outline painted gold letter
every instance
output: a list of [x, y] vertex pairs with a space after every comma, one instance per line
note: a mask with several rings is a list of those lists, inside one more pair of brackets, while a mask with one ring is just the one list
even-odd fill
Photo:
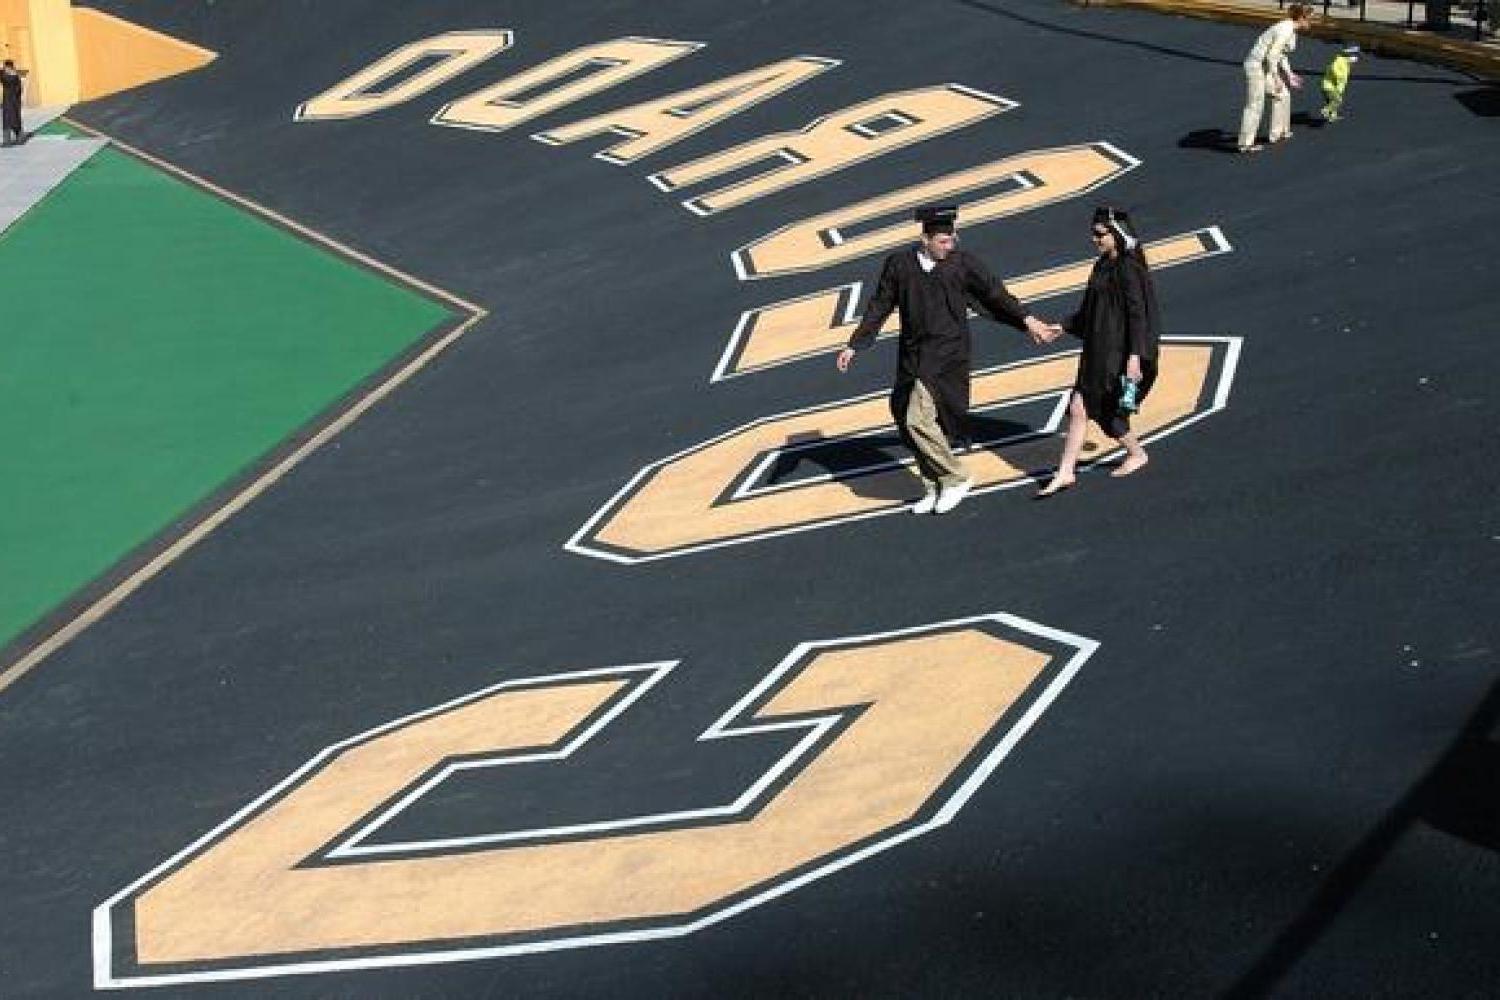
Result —
[[618, 84], [696, 51], [702, 44], [648, 38], [626, 37], [580, 48], [466, 96], [440, 109], [432, 119], [433, 124], [487, 131], [501, 131]]
[[[1065, 200], [1092, 190], [1134, 168], [1140, 162], [1105, 141], [1086, 144], [1027, 152], [923, 183], [783, 227], [735, 251], [732, 260], [742, 280], [754, 280], [814, 270], [853, 260], [913, 240], [915, 229], [907, 212], [917, 205], [958, 202], [961, 229]], [[886, 224], [855, 234], [850, 230], [878, 219]]]
[[403, 46], [298, 107], [293, 116], [295, 121], [308, 121], [353, 118], [401, 104], [460, 74], [512, 46], [513, 34], [510, 30], [497, 29], [485, 31], [459, 31], [431, 37]]
[[617, 166], [632, 163], [789, 89], [838, 65], [838, 61], [810, 56], [799, 56], [688, 90], [535, 134], [533, 138], [550, 145], [560, 145], [607, 133], [621, 139], [595, 156]]
[[801, 644], [701, 736], [699, 741], [744, 739], [771, 732], [798, 737], [780, 759], [728, 804], [556, 828], [410, 843], [367, 844], [369, 834], [460, 770], [543, 763], [567, 758], [672, 669], [672, 663], [601, 669], [507, 683], [374, 730], [329, 749], [205, 838], [95, 911], [95, 968], [98, 987], [145, 986], [494, 956], [682, 935], [727, 917], [949, 822], [1089, 655], [1097, 644], [1000, 613], [891, 632]]
[[883, 95], [820, 118], [798, 132], [777, 133], [652, 175], [649, 180], [664, 191], [673, 191], [733, 171], [778, 161], [752, 178], [682, 202], [694, 214], [709, 215], [979, 121], [1017, 106], [1015, 102], [956, 84], [949, 84]]
[[[657, 560], [899, 512], [920, 495], [922, 488], [893, 432], [886, 392], [759, 419], [644, 468], [566, 543], [569, 551], [626, 564]], [[977, 442], [963, 457], [977, 494], [1031, 484], [1034, 470], [1054, 459], [1060, 445], [1053, 436], [1065, 414], [1067, 394], [1076, 379], [1076, 350], [975, 373], [971, 384]], [[1146, 441], [1159, 438], [1224, 407], [1238, 352], [1237, 337], [1163, 337], [1158, 382], [1132, 428]], [[1118, 450], [1090, 424], [1093, 461], [1110, 458]]]

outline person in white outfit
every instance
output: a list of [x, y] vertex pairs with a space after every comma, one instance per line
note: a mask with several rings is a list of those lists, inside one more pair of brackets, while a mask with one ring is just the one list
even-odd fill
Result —
[[1311, 19], [1311, 6], [1303, 2], [1288, 5], [1286, 18], [1270, 26], [1258, 38], [1243, 63], [1247, 87], [1237, 144], [1238, 151], [1244, 153], [1257, 151], [1262, 148], [1256, 141], [1265, 100], [1268, 96], [1272, 102], [1268, 139], [1273, 143], [1290, 137], [1291, 89], [1300, 88], [1301, 80], [1292, 69], [1289, 56], [1296, 46], [1296, 33], [1307, 29]]

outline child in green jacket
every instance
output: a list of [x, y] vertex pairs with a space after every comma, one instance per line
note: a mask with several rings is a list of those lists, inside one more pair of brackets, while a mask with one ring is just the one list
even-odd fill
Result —
[[1322, 79], [1321, 88], [1325, 98], [1325, 105], [1321, 112], [1322, 117], [1329, 122], [1338, 121], [1348, 81], [1353, 64], [1358, 61], [1360, 54], [1360, 47], [1356, 44], [1343, 47], [1331, 60]]

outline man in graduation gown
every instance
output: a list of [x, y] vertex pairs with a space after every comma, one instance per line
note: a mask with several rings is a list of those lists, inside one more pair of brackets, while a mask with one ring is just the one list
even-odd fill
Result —
[[1055, 339], [1057, 330], [1031, 314], [976, 257], [956, 248], [956, 207], [918, 208], [916, 218], [923, 226], [919, 245], [887, 256], [872, 300], [837, 361], [838, 369], [846, 372], [857, 351], [870, 347], [890, 313], [899, 309], [900, 326], [898, 369], [891, 396], [892, 414], [903, 442], [913, 451], [926, 493], [912, 508], [915, 513], [947, 513], [959, 504], [973, 484], [950, 444], [950, 440], [966, 441], [970, 386], [971, 335], [967, 317], [971, 299], [998, 321], [1026, 331], [1037, 344]]

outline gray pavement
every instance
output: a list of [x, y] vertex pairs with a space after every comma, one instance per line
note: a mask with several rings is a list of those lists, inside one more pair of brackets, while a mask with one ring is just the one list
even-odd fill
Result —
[[[1385, 57], [1360, 70], [1346, 120], [1246, 158], [1209, 139], [1237, 121], [1252, 26], [1025, 0], [914, 4], [893, 0], [515, 0], [498, 16], [473, 0], [206, 5], [199, 0], [100, 0], [99, 6], [222, 53], [208, 68], [80, 108], [84, 123], [484, 306], [492, 318], [0, 698], [0, 996], [72, 999], [93, 995], [91, 913], [337, 742], [500, 682], [604, 665], [680, 661], [679, 668], [574, 758], [468, 771], [371, 839], [380, 848], [714, 808], [749, 788], [786, 749], [782, 735], [699, 739], [797, 644], [1005, 612], [1100, 643], [1086, 665], [949, 824], [687, 935], [445, 963], [373, 965], [369, 952], [303, 951], [304, 975], [245, 979], [211, 960], [174, 964], [135, 949], [129, 908], [112, 908], [107, 973], [194, 976], [141, 994], [165, 1000], [806, 997], [1488, 997], [1500, 981], [1499, 626], [1493, 598], [1500, 569], [1493, 292], [1500, 280], [1493, 89], [1446, 68]], [[1018, 490], [977, 496], [945, 518], [876, 517], [630, 567], [575, 555], [562, 545], [647, 464], [772, 415], [885, 392], [896, 357], [888, 340], [841, 377], [826, 354], [720, 384], [708, 380], [743, 312], [858, 280], [868, 297], [879, 256], [749, 283], [736, 277], [731, 252], [790, 223], [1010, 155], [1097, 140], [1140, 162], [1096, 193], [964, 228], [965, 245], [1005, 276], [1034, 272], [1084, 255], [1089, 214], [1101, 200], [1129, 207], [1151, 237], [1218, 225], [1233, 251], [1157, 277], [1169, 331], [1239, 337], [1244, 350], [1225, 409], [1153, 450], [1152, 472], [1121, 482], [1095, 475], [1065, 498], [1033, 505]], [[686, 210], [646, 176], [884, 95], [948, 81], [1019, 102], [1005, 114], [705, 219]], [[600, 162], [597, 142], [554, 148], [528, 136], [797, 54], [842, 60], [837, 69], [626, 168]], [[437, 108], [576, 48], [629, 35], [703, 42], [691, 57], [502, 133], [433, 127]], [[411, 39], [497, 23], [515, 32], [515, 49], [398, 107], [346, 121], [295, 122], [294, 107]], [[846, 439], [777, 476], [849, 473], [898, 450], [890, 439]], [[976, 323], [976, 367], [1007, 367], [1038, 356], [1016, 333]], [[287, 897], [263, 924], [331, 921], [342, 900]], [[240, 975], [289, 961], [286, 949], [240, 955]], [[415, 891], [368, 922], [440, 906]], [[991, 416], [998, 433], [1042, 427], [1044, 415]], [[1308, 37], [1298, 56], [1315, 68], [1334, 43]], [[295, 874], [361, 862], [311, 855]], [[1071, 296], [1037, 304], [1049, 318], [1076, 303]]]
[[34, 134], [60, 115], [65, 108], [28, 109], [24, 122], [32, 135], [25, 143], [0, 149], [0, 233], [4, 232], [75, 170], [107, 144], [107, 140]]

